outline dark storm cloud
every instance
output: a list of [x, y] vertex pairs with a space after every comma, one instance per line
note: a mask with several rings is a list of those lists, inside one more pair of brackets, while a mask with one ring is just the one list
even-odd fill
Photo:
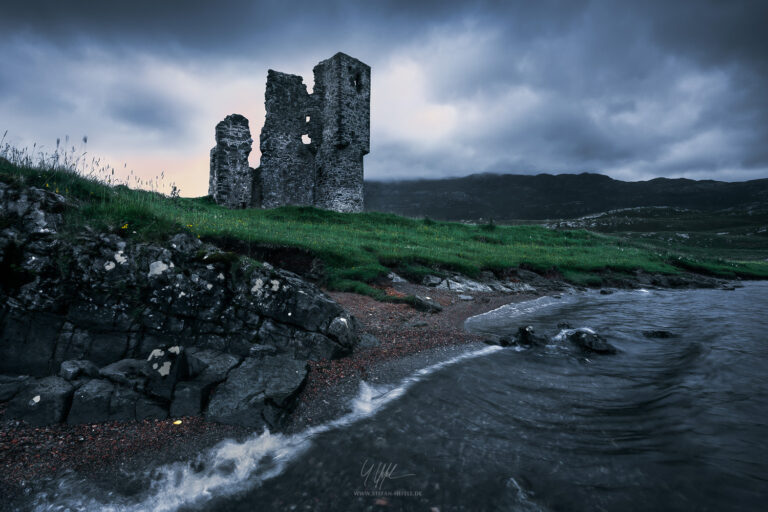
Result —
[[[296, 73], [341, 49], [373, 65], [373, 80], [389, 85], [372, 98], [389, 104], [374, 107], [372, 152], [366, 161], [369, 175], [376, 178], [457, 175], [481, 171], [521, 172], [594, 170], [628, 179], [667, 175], [740, 179], [768, 177], [768, 30], [768, 1], [513, 1], [265, 2], [139, 2], [15, 2], [4, 6], [0, 22], [0, 41], [6, 54], [0, 77], [0, 115], [45, 108], [66, 110], [71, 103], [90, 108], [40, 78], [40, 72], [66, 76], [74, 63], [90, 62], [90, 52], [97, 51], [114, 76], [131, 73], [120, 66], [139, 54], [193, 69], [200, 77], [226, 61], [254, 62], [245, 70], [261, 77], [266, 66]], [[90, 104], [97, 112], [143, 132], [194, 131], [195, 108], [190, 95], [178, 99], [173, 82], [145, 88], [134, 82], [119, 85], [117, 92]], [[423, 120], [423, 133], [399, 128], [394, 111]], [[388, 73], [402, 72], [404, 83], [386, 82]], [[64, 81], [76, 89], [77, 76]], [[398, 110], [397, 101], [413, 102]], [[251, 120], [254, 133], [261, 121]], [[197, 105], [212, 99], [201, 95]]]

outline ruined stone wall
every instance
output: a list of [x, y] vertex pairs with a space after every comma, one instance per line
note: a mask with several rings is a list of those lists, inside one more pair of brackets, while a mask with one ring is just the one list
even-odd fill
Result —
[[321, 208], [344, 212], [359, 212], [363, 210], [363, 156], [369, 152], [370, 135], [370, 67], [356, 59], [339, 52], [333, 57], [321, 62], [314, 68], [315, 86], [313, 93], [318, 110], [320, 127], [316, 168], [315, 205]]
[[308, 133], [306, 118], [310, 105], [310, 98], [302, 77], [269, 70], [265, 95], [266, 116], [260, 139], [261, 157], [260, 167], [262, 191], [262, 207], [271, 208], [286, 205], [314, 205], [315, 165], [313, 152], [302, 142], [302, 136]]
[[[363, 156], [369, 152], [370, 140], [370, 66], [340, 52], [314, 67], [315, 86], [312, 95], [308, 93], [302, 77], [269, 70], [265, 94], [266, 115], [260, 138], [261, 159], [259, 168], [254, 170], [247, 167], [247, 157], [250, 150], [250, 134], [247, 130], [247, 120], [241, 116], [230, 116], [217, 127], [217, 146], [211, 153], [210, 193], [218, 203], [230, 207], [255, 207], [272, 208], [287, 205], [313, 206], [343, 212], [359, 212], [363, 210]], [[248, 152], [242, 147], [247, 140]], [[241, 128], [245, 120], [245, 133]]]
[[216, 126], [216, 145], [211, 151], [210, 156], [211, 160], [209, 182], [209, 193], [218, 204], [232, 208], [240, 208], [251, 206], [253, 195], [253, 174], [248, 162], [249, 155], [252, 149], [252, 141], [248, 120], [240, 115], [234, 114], [227, 117]]

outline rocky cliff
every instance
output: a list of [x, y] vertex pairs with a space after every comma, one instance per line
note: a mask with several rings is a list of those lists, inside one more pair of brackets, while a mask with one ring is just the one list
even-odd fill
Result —
[[8, 402], [5, 415], [39, 425], [61, 422], [78, 423], [204, 414], [210, 420], [256, 427], [279, 428], [307, 377], [307, 360], [339, 357], [349, 353], [360, 340], [356, 320], [312, 284], [291, 273], [226, 252], [186, 234], [179, 234], [162, 243], [139, 242], [125, 235], [91, 232], [63, 236], [59, 233], [65, 208], [72, 208], [62, 196], [39, 189], [0, 182], [0, 402]]

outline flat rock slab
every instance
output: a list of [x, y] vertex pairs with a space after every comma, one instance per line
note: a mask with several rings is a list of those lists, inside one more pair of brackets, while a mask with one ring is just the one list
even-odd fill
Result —
[[74, 387], [63, 378], [56, 376], [51, 376], [27, 383], [18, 392], [14, 398], [10, 401], [7, 412], [7, 417], [20, 419], [34, 426], [43, 426], [62, 422], [65, 418]]
[[257, 428], [270, 425], [274, 420], [268, 421], [264, 418], [273, 416], [273, 405], [279, 408], [287, 407], [292, 399], [302, 387], [308, 373], [306, 361], [297, 361], [286, 354], [262, 358], [246, 358], [241, 365], [231, 371], [226, 381], [215, 390], [206, 413], [206, 419], [222, 423], [234, 424]]

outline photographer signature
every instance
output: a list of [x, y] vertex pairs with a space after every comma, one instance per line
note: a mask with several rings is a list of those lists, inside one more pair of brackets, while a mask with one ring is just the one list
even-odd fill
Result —
[[384, 481], [399, 479], [411, 476], [416, 476], [413, 474], [408, 474], [394, 475], [397, 468], [397, 464], [379, 462], [375, 464], [367, 459], [363, 462], [360, 475], [364, 478], [364, 487], [368, 485], [369, 478], [371, 479], [374, 489], [381, 490]]

